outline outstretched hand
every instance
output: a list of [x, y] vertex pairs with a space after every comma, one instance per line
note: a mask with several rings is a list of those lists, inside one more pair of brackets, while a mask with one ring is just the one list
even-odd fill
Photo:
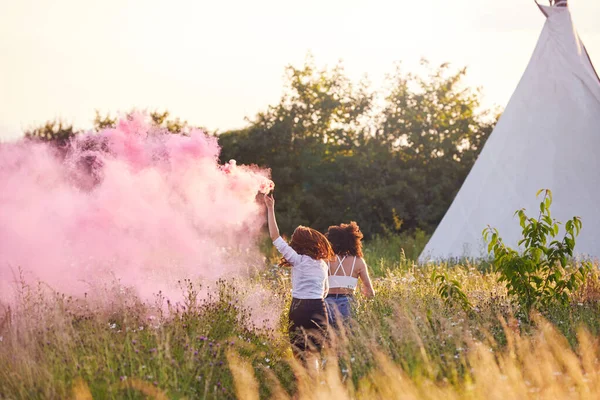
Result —
[[274, 207], [275, 201], [272, 195], [269, 195], [265, 194], [264, 197], [264, 202], [268, 209], [273, 209]]

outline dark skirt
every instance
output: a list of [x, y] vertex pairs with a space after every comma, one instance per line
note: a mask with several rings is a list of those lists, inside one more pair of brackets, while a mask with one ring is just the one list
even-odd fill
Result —
[[316, 351], [320, 351], [325, 343], [328, 326], [328, 315], [324, 299], [299, 299], [293, 298], [292, 301], [289, 314], [289, 335], [293, 350], [296, 357], [302, 358], [303, 353], [307, 350]]

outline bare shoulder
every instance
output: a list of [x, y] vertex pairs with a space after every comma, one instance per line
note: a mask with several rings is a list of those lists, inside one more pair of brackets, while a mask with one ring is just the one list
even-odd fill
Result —
[[355, 268], [356, 271], [360, 273], [361, 272], [366, 269], [366, 264], [365, 260], [361, 257], [356, 257]]

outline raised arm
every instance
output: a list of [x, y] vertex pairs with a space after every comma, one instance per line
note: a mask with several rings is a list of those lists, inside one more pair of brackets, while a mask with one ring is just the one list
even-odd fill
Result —
[[372, 283], [369, 276], [367, 265], [363, 258], [359, 258], [360, 262], [359, 264], [361, 267], [358, 274], [360, 279], [362, 283], [361, 288], [363, 293], [366, 297], [371, 298], [375, 296], [375, 292], [373, 288]]
[[267, 208], [267, 212], [268, 224], [270, 236], [272, 241], [275, 241], [280, 235], [275, 216], [274, 205], [274, 198], [270, 195], [264, 195], [264, 200]]
[[267, 209], [267, 214], [269, 230], [269, 233], [274, 245], [286, 260], [293, 265], [298, 264], [301, 260], [301, 256], [281, 238], [276, 221], [274, 207], [274, 200], [272, 196], [265, 195], [264, 199]]

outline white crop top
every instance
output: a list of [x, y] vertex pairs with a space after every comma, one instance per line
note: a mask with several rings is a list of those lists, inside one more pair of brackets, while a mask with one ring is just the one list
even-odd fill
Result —
[[[353, 290], [357, 287], [358, 279], [352, 276], [356, 260], [356, 255], [353, 261], [351, 270], [350, 275], [346, 275], [345, 271], [342, 265], [343, 261], [345, 260], [346, 256], [340, 260], [339, 256], [336, 255], [339, 264], [332, 275], [330, 271], [331, 266], [328, 262], [329, 270], [330, 274], [328, 278], [329, 282], [329, 288], [344, 288]], [[344, 275], [337, 275], [340, 268]]]

